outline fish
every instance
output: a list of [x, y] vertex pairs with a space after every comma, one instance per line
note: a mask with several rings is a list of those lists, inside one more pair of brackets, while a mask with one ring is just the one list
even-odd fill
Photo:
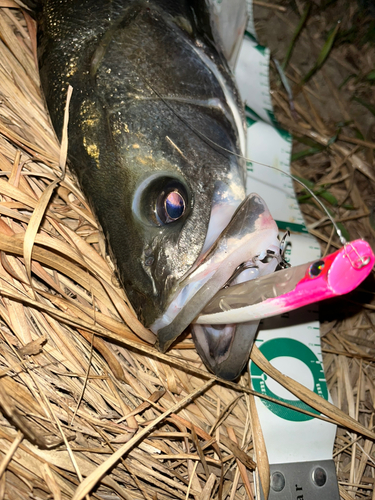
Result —
[[[68, 86], [74, 87], [69, 112], [68, 145], [69, 166], [74, 173], [101, 227], [120, 282], [139, 319], [157, 335], [156, 347], [164, 353], [189, 326], [219, 290], [248, 276], [254, 278], [274, 271], [280, 260], [277, 227], [264, 201], [255, 193], [246, 196], [246, 131], [243, 105], [227, 60], [211, 2], [206, 0], [23, 0], [36, 19], [38, 28], [38, 60], [41, 85], [56, 134], [60, 140]], [[246, 326], [192, 327], [192, 335], [199, 353], [208, 369], [220, 377], [232, 380], [238, 377], [247, 361], [258, 323], [251, 322]]]

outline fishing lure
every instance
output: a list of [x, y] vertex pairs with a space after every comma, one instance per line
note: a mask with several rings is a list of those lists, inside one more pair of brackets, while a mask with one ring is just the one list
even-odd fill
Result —
[[349, 243], [345, 243], [341, 249], [317, 261], [277, 271], [272, 274], [226, 288], [220, 291], [205, 308], [195, 322], [199, 324], [220, 324], [248, 322], [282, 314], [306, 305], [350, 292], [358, 286], [370, 273], [374, 265], [375, 257], [370, 246], [366, 241], [359, 239]]

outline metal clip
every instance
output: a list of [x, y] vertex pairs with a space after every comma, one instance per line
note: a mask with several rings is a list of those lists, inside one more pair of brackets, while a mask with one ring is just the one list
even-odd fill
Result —
[[[361, 256], [355, 246], [351, 243], [346, 243], [344, 246], [345, 253], [343, 254], [349, 259], [350, 263], [354, 269], [358, 270], [364, 267], [370, 263], [371, 258], [368, 254], [368, 256]], [[354, 251], [355, 256], [356, 256], [354, 260], [352, 259], [351, 255]], [[350, 247], [350, 249], [347, 248]]]

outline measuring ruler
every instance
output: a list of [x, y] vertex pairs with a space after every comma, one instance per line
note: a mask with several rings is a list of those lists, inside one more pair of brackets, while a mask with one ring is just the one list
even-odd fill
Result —
[[[285, 174], [290, 173], [291, 136], [276, 125], [269, 90], [269, 50], [258, 44], [252, 23], [252, 6], [248, 0], [250, 19], [245, 37], [239, 53], [235, 74], [242, 98], [246, 105], [247, 127], [247, 154], [250, 159], [247, 163], [247, 193], [256, 192], [265, 200], [280, 229], [292, 231], [286, 251], [286, 257], [293, 266], [319, 259], [321, 251], [316, 240], [308, 234], [295, 194], [291, 178]], [[270, 463], [271, 478], [269, 500], [339, 500], [338, 484], [332, 455], [336, 426], [305, 414], [256, 398], [256, 403]], [[309, 306], [278, 317], [263, 320], [255, 342], [262, 353], [278, 370], [299, 382], [326, 399], [330, 399], [323, 367], [318, 316], [318, 305]], [[317, 413], [268, 376], [251, 361], [249, 368], [253, 388], [257, 391], [294, 406]], [[284, 172], [273, 170], [263, 165], [270, 165]], [[262, 491], [257, 493], [258, 500], [263, 499]]]

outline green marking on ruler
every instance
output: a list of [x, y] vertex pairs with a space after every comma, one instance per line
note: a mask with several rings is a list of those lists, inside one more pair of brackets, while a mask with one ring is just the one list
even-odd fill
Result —
[[250, 32], [246, 30], [245, 32], [245, 36], [249, 38], [251, 41], [256, 42], [257, 42], [257, 41], [254, 35], [250, 33]]
[[[279, 133], [280, 131], [278, 130], [279, 124], [276, 119], [274, 114], [273, 110], [266, 110], [267, 114], [268, 115], [270, 120], [273, 125], [277, 130]], [[287, 131], [283, 131], [284, 133]]]
[[246, 120], [247, 128], [248, 128], [258, 122], [254, 119], [247, 116], [246, 115]]
[[[274, 358], [285, 357], [294, 358], [304, 363], [309, 369], [313, 377], [314, 383], [313, 391], [328, 401], [328, 390], [325, 378], [321, 378], [321, 374], [325, 375], [321, 363], [314, 352], [303, 343], [291, 338], [274, 338], [263, 343], [259, 348], [262, 353], [270, 363]], [[294, 407], [307, 410], [315, 414], [319, 414], [319, 412], [305, 403], [299, 400], [297, 401], [284, 398], [277, 395], [268, 387], [267, 382], [268, 377], [255, 363], [251, 363], [250, 367], [251, 379], [254, 390], [262, 393], [281, 401], [285, 402]], [[273, 413], [281, 418], [289, 421], [302, 422], [315, 418], [291, 409], [280, 406], [272, 402], [262, 399], [262, 403]]]
[[[276, 121], [275, 120], [276, 125], [274, 124], [275, 129], [284, 140], [291, 144], [292, 142], [292, 135], [287, 131], [277, 126], [278, 125]], [[268, 111], [267, 109], [267, 113], [269, 113]], [[287, 153], [290, 154], [290, 152]], [[288, 165], [289, 167], [289, 164]]]
[[302, 233], [308, 233], [308, 231], [305, 225], [303, 224], [294, 223], [285, 221], [280, 221], [276, 220], [276, 223], [279, 229], [284, 230], [290, 230], [291, 232]]
[[264, 56], [265, 56], [267, 49], [267, 48], [263, 46], [258, 44], [254, 48], [260, 53]]
[[[245, 111], [250, 114], [253, 115], [251, 116], [256, 118], [255, 119], [259, 121], [263, 121], [259, 115], [247, 105], [245, 105]], [[251, 117], [249, 118], [253, 119]]]

